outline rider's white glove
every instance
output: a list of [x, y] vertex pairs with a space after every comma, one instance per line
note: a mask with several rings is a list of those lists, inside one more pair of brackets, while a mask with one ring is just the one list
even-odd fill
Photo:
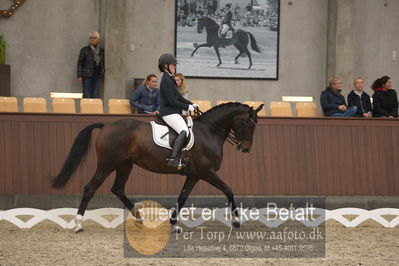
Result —
[[194, 105], [189, 105], [188, 111], [190, 112], [194, 112], [195, 108]]

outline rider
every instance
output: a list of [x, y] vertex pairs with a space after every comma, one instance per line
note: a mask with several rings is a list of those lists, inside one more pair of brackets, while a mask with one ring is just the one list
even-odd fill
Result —
[[170, 166], [180, 167], [180, 163], [179, 156], [189, 134], [188, 128], [184, 120], [181, 116], [182, 110], [189, 111], [193, 111], [198, 108], [198, 105], [194, 104], [180, 95], [178, 91], [174, 75], [176, 72], [177, 59], [171, 54], [166, 53], [160, 56], [158, 63], [158, 69], [164, 73], [160, 85], [160, 115], [167, 124], [176, 131], [178, 135], [174, 143], [173, 149], [169, 159], [167, 159], [167, 164]]
[[224, 16], [224, 17], [221, 23], [221, 29], [220, 33], [221, 39], [221, 44], [225, 41], [225, 37], [226, 37], [228, 31], [231, 30], [234, 32], [232, 25], [232, 19], [233, 15], [231, 10], [232, 4], [231, 2], [230, 2], [225, 5], [226, 10]]

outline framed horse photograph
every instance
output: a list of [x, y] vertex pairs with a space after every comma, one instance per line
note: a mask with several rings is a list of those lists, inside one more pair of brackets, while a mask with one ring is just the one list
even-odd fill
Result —
[[264, 79], [277, 80], [279, 71], [279, 44], [280, 0], [176, 0], [176, 14], [175, 53], [179, 63], [178, 70], [188, 77], [203, 78], [248, 79]]

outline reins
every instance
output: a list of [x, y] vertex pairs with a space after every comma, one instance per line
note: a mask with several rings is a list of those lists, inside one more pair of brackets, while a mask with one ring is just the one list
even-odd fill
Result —
[[[256, 126], [256, 122], [248, 116], [240, 125], [236, 133], [233, 129], [230, 129], [226, 139], [234, 148], [239, 148], [239, 147], [242, 143], [243, 140], [252, 140], [252, 138], [244, 138], [240, 140], [240, 136], [241, 132], [246, 124], [249, 122], [253, 123], [255, 127]], [[216, 132], [226, 131], [227, 130], [215, 125], [210, 121], [208, 119], [204, 118], [207, 124], [208, 124], [213, 128], [217, 131]], [[194, 109], [194, 113], [195, 117], [202, 116], [204, 113], [198, 109]], [[223, 135], [224, 137], [224, 132]]]

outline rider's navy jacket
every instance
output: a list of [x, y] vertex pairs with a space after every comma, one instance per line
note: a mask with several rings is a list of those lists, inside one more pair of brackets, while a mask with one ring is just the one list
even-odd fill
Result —
[[181, 114], [183, 110], [187, 111], [192, 102], [184, 98], [178, 91], [176, 82], [172, 76], [167, 73], [164, 73], [160, 85], [160, 116], [164, 116], [172, 114]]
[[229, 9], [225, 15], [221, 23], [222, 24], [226, 24], [230, 26], [231, 29], [232, 25], [232, 16], [233, 16], [231, 11]]

